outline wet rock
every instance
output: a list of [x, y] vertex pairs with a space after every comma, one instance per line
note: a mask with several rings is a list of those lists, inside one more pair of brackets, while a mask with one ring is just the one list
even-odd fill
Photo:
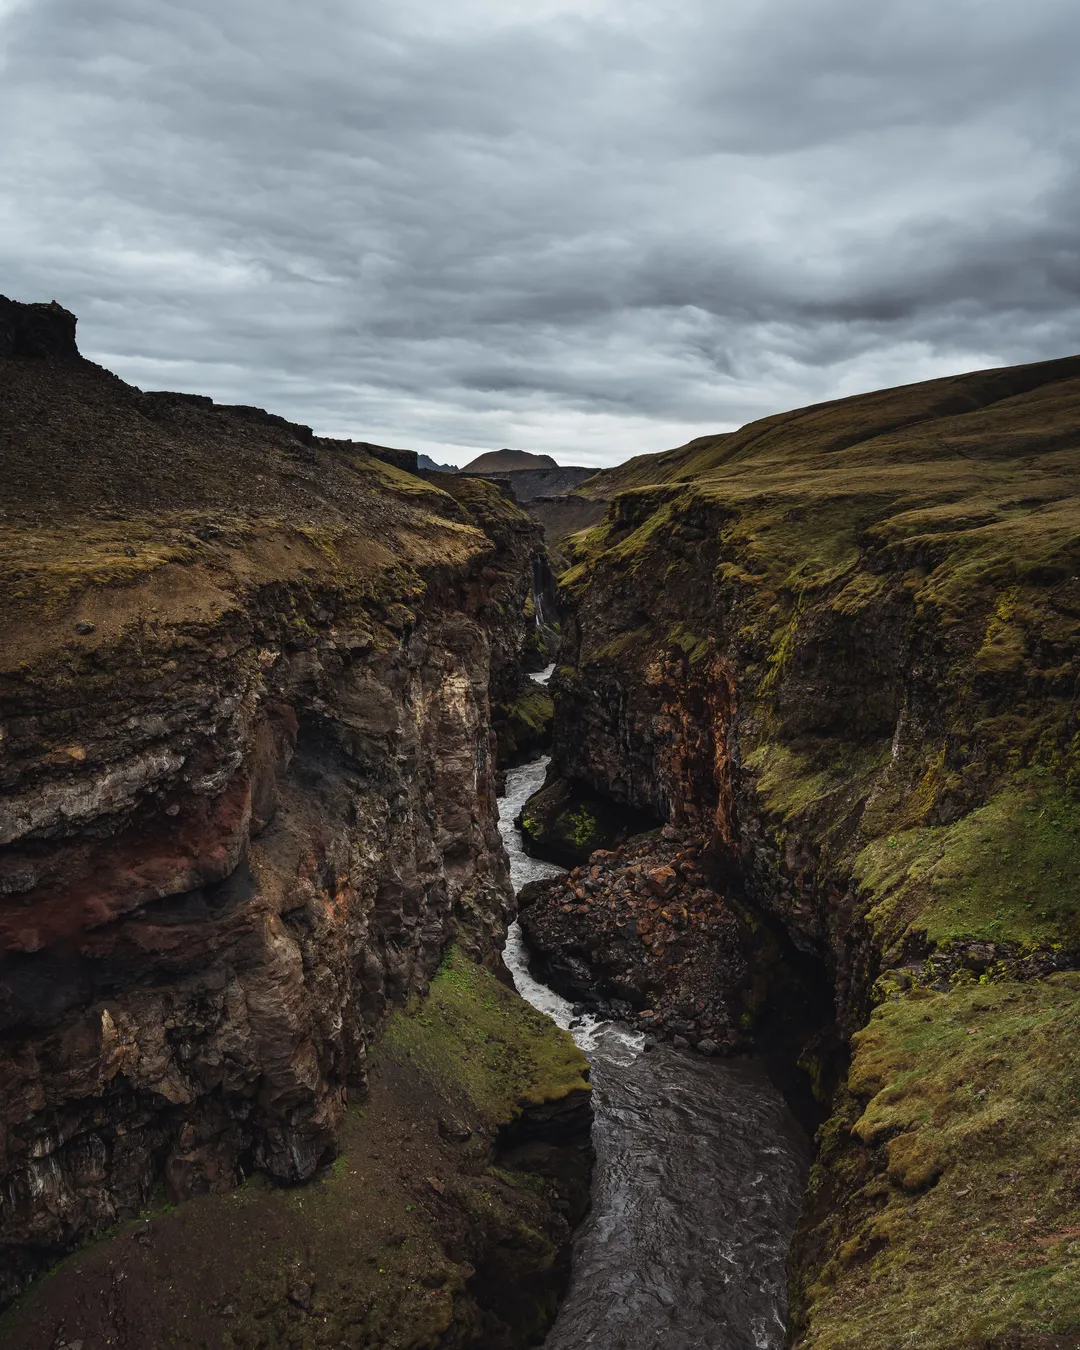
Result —
[[537, 880], [526, 884], [517, 892], [517, 901], [519, 909], [525, 908], [544, 896], [550, 891], [552, 884], [549, 880]]
[[719, 1048], [714, 1040], [708, 1037], [704, 1037], [697, 1042], [695, 1048], [698, 1053], [707, 1057], [715, 1056], [719, 1052]]

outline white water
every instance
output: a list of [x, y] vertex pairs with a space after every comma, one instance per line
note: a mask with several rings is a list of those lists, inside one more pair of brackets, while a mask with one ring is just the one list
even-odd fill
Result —
[[[519, 924], [515, 921], [510, 925], [504, 950], [504, 960], [522, 997], [549, 1016], [562, 1028], [570, 1029], [578, 1046], [590, 1057], [601, 1042], [606, 1056], [629, 1063], [640, 1054], [644, 1041], [643, 1036], [614, 1023], [587, 1016], [576, 1018], [568, 1001], [535, 979], [529, 971], [527, 952]], [[529, 857], [524, 851], [520, 831], [513, 825], [525, 802], [543, 785], [549, 758], [544, 757], [507, 772], [507, 794], [499, 799], [499, 827], [510, 861], [511, 880], [516, 894], [528, 882], [562, 875], [565, 870], [557, 865]]]
[[[512, 924], [503, 956], [521, 995], [572, 1033], [593, 1067], [595, 1164], [591, 1212], [575, 1236], [570, 1286], [544, 1350], [780, 1350], [785, 1340], [786, 1289], [784, 1264], [809, 1161], [806, 1140], [761, 1066], [751, 1061], [707, 1060], [663, 1046], [646, 1055], [639, 1034], [592, 1017], [575, 1018], [570, 1003], [532, 977], [519, 925]], [[524, 803], [544, 782], [547, 758], [508, 771], [506, 795], [500, 799], [500, 830], [507, 848], [515, 892], [530, 881], [562, 874], [563, 868], [527, 857], [513, 823]]]

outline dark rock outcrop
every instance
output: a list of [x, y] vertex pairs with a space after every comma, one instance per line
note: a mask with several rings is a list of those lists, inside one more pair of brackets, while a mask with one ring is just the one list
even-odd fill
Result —
[[286, 1184], [307, 1180], [336, 1153], [345, 1104], [366, 1091], [366, 1047], [390, 1010], [423, 993], [449, 945], [496, 969], [511, 894], [494, 812], [494, 742], [489, 708], [518, 685], [537, 529], [490, 483], [455, 478], [451, 495], [387, 465], [356, 443], [326, 442], [280, 417], [184, 395], [144, 394], [78, 356], [66, 310], [2, 302], [0, 430], [5, 625], [0, 646], [0, 1297], [7, 1297], [74, 1245], [144, 1208], [160, 1186], [171, 1201], [227, 1190], [254, 1170]]
[[[787, 414], [601, 475], [589, 495], [612, 497], [603, 522], [570, 548], [560, 596], [565, 640], [556, 674], [553, 776], [612, 804], [650, 812], [697, 840], [713, 861], [714, 889], [781, 934], [835, 996], [834, 1026], [854, 1059], [836, 1094], [818, 1041], [803, 1044], [801, 1066], [833, 1114], [823, 1129], [795, 1261], [797, 1345], [897, 1348], [911, 1338], [936, 1350], [963, 1342], [1037, 1344], [1026, 1332], [1076, 1336], [1080, 1309], [1049, 1291], [1074, 1286], [1077, 1255], [1062, 1236], [1080, 1223], [1068, 1156], [1073, 1072], [1053, 1047], [1078, 1015], [1074, 975], [1080, 949], [1075, 873], [1080, 861], [1078, 694], [1080, 671], [1080, 461], [1075, 430], [1080, 401], [1080, 357], [891, 390]], [[1027, 1063], [1015, 1043], [1023, 1015], [1035, 1018]], [[1048, 1277], [1038, 1294], [1024, 1273], [1038, 1266]], [[772, 985], [760, 1011], [787, 996]]]
[[712, 1051], [737, 1049], [746, 1042], [739, 1030], [741, 994], [747, 993], [748, 944], [737, 915], [709, 885], [708, 865], [697, 842], [680, 838], [673, 830], [616, 850], [597, 850], [586, 864], [538, 888], [522, 907], [520, 918], [536, 972], [568, 999], [607, 1006], [649, 1034], [681, 1035], [692, 1045], [709, 1038]]
[[631, 836], [648, 831], [659, 823], [654, 815], [611, 800], [608, 795], [586, 790], [563, 778], [550, 776], [542, 790], [529, 800], [519, 822], [526, 852], [571, 868], [587, 861], [595, 850], [613, 848], [626, 842]]
[[0, 295], [0, 361], [14, 359], [68, 363], [81, 361], [76, 344], [76, 316], [55, 302], [31, 304], [21, 304]]
[[137, 1350], [156, 1345], [263, 1344], [392, 1345], [404, 1350], [513, 1349], [533, 1343], [549, 1323], [567, 1275], [570, 1230], [587, 1203], [591, 1156], [589, 1095], [581, 1053], [492, 974], [454, 950], [432, 981], [429, 997], [393, 1014], [372, 1045], [371, 1091], [341, 1122], [339, 1157], [306, 1186], [283, 1189], [253, 1179], [231, 1195], [202, 1195], [181, 1206], [148, 1214], [74, 1255], [54, 1278], [41, 1281], [0, 1323], [5, 1350], [50, 1350], [59, 1343]]
[[563, 550], [564, 543], [571, 535], [600, 524], [606, 515], [607, 502], [589, 498], [572, 491], [563, 495], [534, 497], [525, 504], [527, 512], [543, 529], [546, 548], [553, 567], [559, 572], [568, 566]]
[[539, 499], [565, 496], [580, 484], [592, 478], [596, 473], [595, 469], [576, 466], [558, 466], [548, 469], [526, 469], [504, 472], [487, 472], [484, 476], [506, 484], [510, 489], [515, 500], [524, 504]]

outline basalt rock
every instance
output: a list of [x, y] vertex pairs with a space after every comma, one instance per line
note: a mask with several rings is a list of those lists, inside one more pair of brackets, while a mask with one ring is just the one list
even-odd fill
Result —
[[492, 705], [518, 686], [537, 528], [489, 483], [456, 478], [444, 492], [350, 443], [326, 442], [284, 419], [181, 395], [146, 395], [78, 356], [67, 311], [3, 301], [0, 305], [0, 421], [4, 627], [0, 642], [0, 1297], [8, 1297], [72, 1246], [141, 1210], [161, 1189], [171, 1201], [229, 1189], [254, 1170], [285, 1184], [306, 1181], [336, 1153], [345, 1104], [366, 1091], [366, 1046], [391, 1009], [422, 993], [449, 945], [496, 968], [511, 894], [495, 821]]
[[[1077, 1251], [1062, 1234], [1080, 1230], [1068, 1108], [1076, 1076], [1053, 1047], [1075, 1015], [1080, 932], [1075, 879], [1080, 857], [1078, 678], [1080, 674], [1080, 357], [890, 390], [782, 415], [602, 474], [580, 491], [609, 502], [603, 523], [568, 542], [570, 566], [560, 579], [564, 642], [552, 687], [556, 704], [552, 776], [611, 804], [648, 812], [687, 833], [712, 860], [712, 889], [741, 906], [746, 922], [787, 947], [778, 970], [799, 962], [826, 1000], [796, 1056], [829, 1116], [793, 1261], [797, 1346], [894, 1350], [913, 1339], [933, 1350], [964, 1344], [1030, 1344], [1080, 1333], [1080, 1304], [1058, 1292], [1080, 1288]], [[1028, 1002], [1033, 1030], [1026, 1064], [1014, 1038]], [[594, 920], [575, 912], [579, 947], [588, 952]], [[785, 1002], [783, 987], [763, 990], [762, 1013]], [[823, 1054], [831, 1028], [842, 1053]]]
[[455, 949], [434, 976], [428, 996], [392, 1013], [370, 1047], [371, 1091], [342, 1120], [339, 1157], [304, 1187], [273, 1187], [257, 1176], [229, 1195], [201, 1195], [181, 1206], [146, 1215], [75, 1254], [55, 1277], [40, 1282], [0, 1320], [4, 1350], [44, 1350], [79, 1344], [137, 1350], [156, 1345], [393, 1345], [401, 1350], [514, 1350], [537, 1341], [550, 1323], [568, 1274], [569, 1234], [588, 1202], [591, 1118], [585, 1061], [568, 1036], [524, 1003], [493, 974]]
[[745, 1043], [738, 1026], [742, 1015], [741, 996], [749, 996], [747, 945], [739, 918], [708, 885], [709, 878], [696, 846], [670, 839], [647, 841], [593, 854], [588, 865], [574, 868], [567, 876], [540, 884], [528, 895], [519, 915], [537, 975], [569, 999], [609, 1005], [622, 1019], [650, 1033], [711, 1038], [729, 1051]]
[[612, 802], [608, 797], [580, 787], [560, 776], [550, 773], [544, 787], [528, 801], [519, 821], [525, 852], [570, 868], [587, 861], [597, 849], [609, 849], [625, 842], [635, 834], [645, 833], [658, 823], [650, 813]]

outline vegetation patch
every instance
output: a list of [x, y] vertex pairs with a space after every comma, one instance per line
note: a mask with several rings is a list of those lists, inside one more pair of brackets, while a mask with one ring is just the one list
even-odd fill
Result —
[[[568, 748], [561, 771], [672, 805], [674, 813], [710, 812], [730, 770], [730, 813], [757, 898], [805, 944], [823, 949], [837, 970], [841, 1028], [849, 1033], [883, 1002], [855, 1043], [855, 1067], [827, 1125], [795, 1265], [812, 1288], [794, 1343], [809, 1350], [859, 1346], [1050, 1350], [1074, 1344], [1080, 1324], [1077, 1290], [1076, 1072], [1066, 1047], [1075, 1039], [1076, 976], [1060, 974], [1080, 955], [1080, 743], [1075, 718], [1080, 661], [1080, 460], [1075, 449], [1080, 360], [1071, 359], [959, 376], [796, 410], [601, 473], [578, 491], [609, 506], [603, 524], [574, 539], [562, 597], [582, 640], [575, 671], [560, 674], [558, 697], [592, 743]], [[683, 633], [713, 642], [735, 685], [730, 721], [706, 726], [698, 681], [667, 687], [659, 708], [648, 664], [666, 642], [688, 650]]]
[[526, 803], [522, 815], [522, 833], [526, 850], [537, 856], [571, 867], [586, 861], [592, 852], [601, 848], [611, 848], [657, 824], [644, 812], [583, 792], [560, 779], [543, 788]]
[[506, 1350], [535, 1344], [555, 1313], [569, 1228], [552, 1204], [550, 1182], [537, 1174], [493, 1165], [498, 1132], [529, 1106], [587, 1094], [586, 1062], [570, 1038], [484, 969], [453, 952], [433, 978], [430, 997], [394, 1014], [371, 1054], [371, 1097], [350, 1107], [340, 1129], [340, 1154], [316, 1181], [284, 1190], [257, 1176], [227, 1195], [208, 1195], [148, 1214], [78, 1252], [30, 1290], [0, 1321], [4, 1350], [28, 1350], [77, 1341], [124, 1350], [166, 1346], [254, 1350], [257, 1346], [376, 1346], [386, 1350], [427, 1350], [483, 1344]]
[[447, 956], [431, 984], [427, 999], [393, 1015], [387, 1024], [376, 1059], [383, 1054], [411, 1063], [447, 1098], [461, 1098], [462, 1107], [478, 1113], [490, 1129], [511, 1123], [527, 1106], [561, 1099], [574, 1092], [588, 1092], [587, 1062], [570, 1035], [524, 1001], [490, 972], [454, 950]]
[[551, 694], [542, 686], [531, 680], [512, 704], [498, 706], [493, 709], [493, 719], [497, 733], [499, 765], [504, 767], [541, 748], [550, 738], [554, 707]]
[[908, 830], [872, 841], [856, 860], [855, 877], [873, 900], [868, 919], [882, 934], [895, 940], [901, 926], [924, 933], [928, 942], [939, 947], [962, 938], [1025, 944], [1052, 942], [1080, 943], [1080, 897], [1075, 880], [1080, 873], [1080, 804], [1051, 774], [1034, 772], [1018, 776], [988, 802], [952, 825]]
[[[921, 991], [876, 1009], [867, 1028], [856, 1035], [848, 1088], [864, 1109], [853, 1113], [854, 1148], [843, 1146], [851, 1193], [829, 1221], [835, 1252], [806, 1293], [801, 1343], [822, 1350], [897, 1350], [915, 1344], [927, 1350], [1012, 1343], [1036, 1345], [1038, 1335], [1075, 1334], [1080, 1320], [1080, 1067], [1074, 1049], [1080, 1035], [1080, 974], [1067, 972], [1040, 982], [971, 986], [940, 995]], [[831, 1184], [827, 1146], [811, 1180], [811, 1207]]]

